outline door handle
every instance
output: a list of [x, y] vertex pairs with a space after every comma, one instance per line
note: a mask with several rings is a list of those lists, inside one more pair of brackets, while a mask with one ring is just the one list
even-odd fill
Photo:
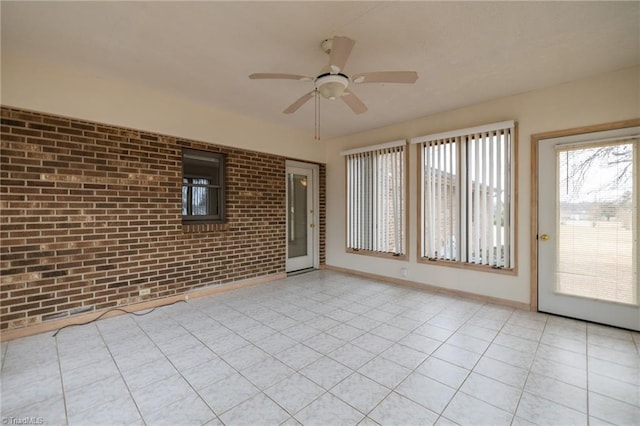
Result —
[[315, 226], [312, 222], [312, 224], [310, 224], [310, 227], [313, 228]]
[[550, 240], [548, 239], [550, 238], [548, 234], [542, 234], [541, 236], [540, 234], [540, 239], [544, 241]]

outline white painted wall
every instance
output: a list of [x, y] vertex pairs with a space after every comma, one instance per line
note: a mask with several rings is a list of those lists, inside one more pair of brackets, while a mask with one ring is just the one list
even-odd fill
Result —
[[274, 125], [265, 121], [191, 102], [169, 94], [126, 83], [97, 78], [80, 71], [26, 57], [2, 54], [1, 103], [4, 105], [148, 131], [222, 145], [275, 154], [308, 161], [325, 162], [324, 146], [314, 141], [311, 134]]
[[[640, 68], [632, 68], [558, 86], [483, 103], [326, 142], [327, 152], [327, 264], [401, 279], [400, 269], [407, 266], [411, 281], [526, 303], [530, 297], [530, 183], [531, 171], [530, 138], [531, 134], [640, 117]], [[417, 244], [418, 150], [416, 145], [410, 146], [409, 171], [409, 261], [402, 261], [345, 253], [345, 173], [344, 158], [338, 154], [343, 150], [423, 135], [501, 121], [515, 119], [519, 122], [518, 163], [518, 226], [517, 230], [518, 276], [511, 276], [417, 263]]]
[[[276, 154], [303, 160], [327, 163], [327, 264], [401, 279], [400, 269], [408, 266], [408, 279], [416, 282], [528, 303], [530, 286], [529, 235], [530, 215], [530, 134], [640, 117], [640, 68], [627, 69], [524, 94], [495, 100], [318, 144], [312, 140], [311, 135], [205, 105], [192, 103], [171, 95], [124, 83], [95, 78], [86, 73], [24, 57], [3, 55], [0, 102], [5, 105], [160, 133], [223, 145]], [[519, 121], [518, 174], [518, 276], [509, 276], [417, 263], [417, 146], [410, 147], [409, 170], [409, 261], [398, 261], [345, 253], [345, 189], [344, 158], [339, 155], [341, 150], [510, 119]]]

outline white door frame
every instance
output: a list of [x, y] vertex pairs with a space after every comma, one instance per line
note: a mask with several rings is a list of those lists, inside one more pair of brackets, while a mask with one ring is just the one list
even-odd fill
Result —
[[536, 134], [531, 136], [531, 156], [532, 160], [531, 199], [532, 203], [531, 210], [531, 305], [531, 311], [538, 311], [539, 307], [538, 302], [538, 280], [541, 278], [539, 268], [538, 233], [545, 231], [539, 229], [539, 155], [540, 143], [544, 140], [546, 144], [548, 139], [574, 136], [620, 129], [627, 129], [633, 127], [640, 126], [640, 119], [635, 119], [618, 122], [559, 131]]
[[[313, 183], [312, 188], [312, 203], [311, 210], [314, 212], [311, 214], [313, 227], [307, 227], [308, 235], [312, 240], [312, 268], [319, 269], [319, 252], [320, 252], [319, 237], [319, 165], [315, 164], [292, 160], [286, 160], [286, 168], [285, 179], [288, 180], [287, 177], [289, 168], [301, 168], [311, 171]], [[286, 271], [290, 272], [291, 270], [288, 264], [288, 252], [287, 233], [285, 233], [285, 238], [286, 260], [287, 264]], [[288, 182], [285, 182], [287, 190], [287, 201], [288, 199]], [[287, 213], [287, 227], [289, 215]]]

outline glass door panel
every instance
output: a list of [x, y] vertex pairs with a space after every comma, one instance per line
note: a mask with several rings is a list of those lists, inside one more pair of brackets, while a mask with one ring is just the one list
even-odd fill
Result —
[[538, 147], [538, 308], [542, 311], [636, 330], [640, 330], [640, 313], [638, 289], [638, 196], [639, 172], [637, 128], [626, 129], [630, 136], [620, 135], [621, 131], [610, 131], [565, 138], [541, 140]]
[[635, 277], [634, 247], [633, 192], [633, 143], [619, 143], [556, 150], [556, 162], [558, 166], [557, 185], [558, 194], [557, 231], [558, 261], [556, 275], [556, 291], [563, 294], [629, 304], [637, 304], [637, 287]]
[[288, 257], [291, 258], [302, 256], [306, 256], [308, 253], [307, 241], [308, 243], [307, 226], [307, 192], [308, 181], [306, 175], [301, 175], [293, 173], [289, 173], [289, 189], [288, 212]]

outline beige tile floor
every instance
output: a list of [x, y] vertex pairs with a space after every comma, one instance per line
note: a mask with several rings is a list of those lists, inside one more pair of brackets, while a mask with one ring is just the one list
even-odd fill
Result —
[[330, 271], [317, 271], [274, 282], [164, 307], [144, 316], [126, 315], [63, 330], [54, 338], [50, 332], [1, 344], [1, 416], [4, 424], [34, 424], [109, 425], [118, 424], [177, 425], [200, 424], [250, 425], [348, 425], [507, 424], [522, 425], [609, 424], [628, 425], [640, 423], [640, 334], [622, 330], [395, 286]]

